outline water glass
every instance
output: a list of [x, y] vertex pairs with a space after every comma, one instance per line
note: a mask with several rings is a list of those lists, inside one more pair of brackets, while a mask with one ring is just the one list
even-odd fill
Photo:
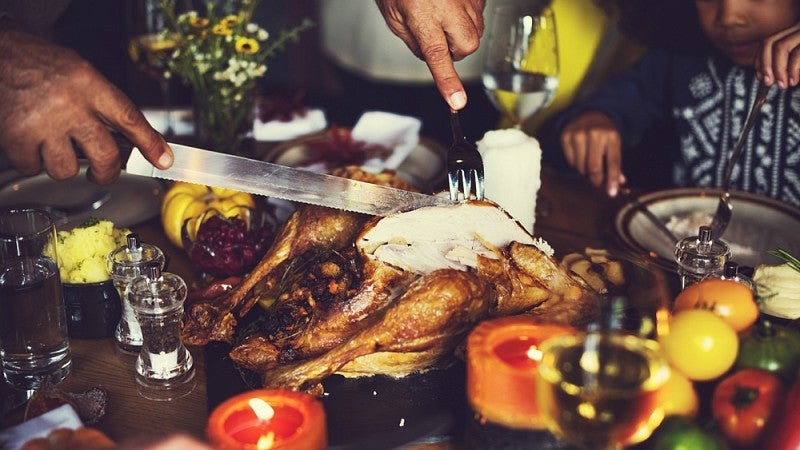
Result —
[[67, 377], [71, 370], [71, 360], [64, 300], [57, 261], [56, 230], [53, 220], [46, 212], [35, 209], [15, 209], [0, 210], [0, 356], [4, 378], [15, 388], [23, 390], [33, 390], [48, 382], [57, 383]]

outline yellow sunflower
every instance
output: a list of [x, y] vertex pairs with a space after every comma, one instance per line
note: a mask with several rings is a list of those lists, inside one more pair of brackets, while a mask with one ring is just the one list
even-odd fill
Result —
[[239, 17], [236, 15], [229, 15], [220, 20], [220, 23], [231, 29], [236, 25], [239, 23]]
[[209, 21], [207, 18], [194, 15], [190, 16], [188, 21], [191, 26], [197, 28], [202, 28], [208, 25]]
[[237, 53], [244, 54], [254, 54], [258, 52], [259, 48], [259, 44], [256, 40], [252, 38], [242, 37], [237, 37], [235, 44], [235, 49]]
[[212, 28], [212, 33], [216, 35], [223, 36], [228, 36], [232, 35], [233, 31], [232, 29], [226, 26], [222, 23], [216, 23]]

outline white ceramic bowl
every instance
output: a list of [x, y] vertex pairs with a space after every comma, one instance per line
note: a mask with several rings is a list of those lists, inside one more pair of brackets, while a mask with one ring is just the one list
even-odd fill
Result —
[[[760, 195], [734, 190], [731, 199], [733, 213], [731, 222], [721, 239], [731, 246], [731, 259], [742, 265], [754, 267], [760, 264], [777, 264], [781, 261], [767, 252], [773, 249], [780, 248], [800, 256], [800, 208]], [[686, 222], [703, 223], [696, 220], [698, 216], [708, 218], [708, 224], [716, 209], [721, 191], [717, 189], [703, 188], [678, 188], [658, 191], [640, 196], [640, 201], [665, 223], [669, 223], [678, 238], [696, 235], [698, 230], [692, 226], [686, 227]], [[664, 269], [675, 270], [674, 257], [674, 245], [630, 202], [619, 209], [614, 219], [614, 232], [624, 246], [636, 253], [648, 257]]]

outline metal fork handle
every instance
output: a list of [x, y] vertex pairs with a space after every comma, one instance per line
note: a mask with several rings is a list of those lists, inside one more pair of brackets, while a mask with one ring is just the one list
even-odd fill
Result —
[[762, 107], [766, 100], [767, 95], [771, 87], [760, 82], [757, 92], [755, 100], [749, 112], [742, 130], [736, 143], [733, 151], [726, 165], [725, 175], [723, 181], [722, 187], [723, 191], [728, 192], [733, 169], [743, 150], [746, 141], [758, 115]]
[[461, 129], [460, 122], [458, 117], [458, 113], [456, 110], [450, 109], [450, 120], [451, 128], [454, 140], [461, 140], [465, 138], [465, 137]]

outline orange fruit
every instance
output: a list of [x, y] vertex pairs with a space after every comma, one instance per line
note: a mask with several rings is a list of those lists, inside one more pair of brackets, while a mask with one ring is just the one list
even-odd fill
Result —
[[755, 323], [759, 315], [759, 310], [752, 291], [748, 286], [734, 280], [717, 278], [708, 278], [687, 287], [676, 297], [673, 307], [673, 312], [691, 309], [702, 309], [710, 311], [722, 318], [733, 327], [736, 332], [744, 331]]

